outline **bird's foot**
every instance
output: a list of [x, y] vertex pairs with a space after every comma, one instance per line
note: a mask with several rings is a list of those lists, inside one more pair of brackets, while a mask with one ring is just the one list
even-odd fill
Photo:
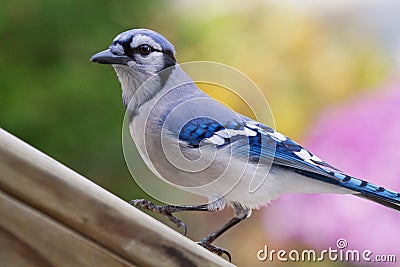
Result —
[[222, 248], [217, 247], [213, 245], [211, 245], [211, 242], [214, 240], [210, 240], [210, 236], [208, 237], [207, 237], [196, 243], [203, 247], [212, 252], [220, 256], [225, 255], [228, 257], [229, 262], [231, 262], [231, 254], [226, 250]]
[[178, 212], [177, 207], [175, 206], [158, 206], [153, 203], [150, 201], [143, 199], [135, 199], [137, 200], [133, 200], [129, 201], [129, 205], [130, 204], [138, 208], [139, 208], [151, 211], [155, 213], [163, 215], [169, 220], [175, 224], [178, 228], [183, 228], [183, 235], [186, 235], [187, 231], [187, 227], [185, 223], [171, 214], [174, 212]]

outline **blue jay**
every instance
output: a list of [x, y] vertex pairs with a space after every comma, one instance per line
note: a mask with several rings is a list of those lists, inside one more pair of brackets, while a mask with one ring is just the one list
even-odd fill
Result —
[[209, 199], [208, 204], [181, 206], [157, 206], [146, 200], [132, 200], [130, 204], [164, 215], [179, 227], [183, 227], [186, 234], [186, 225], [172, 214], [183, 211], [219, 211], [227, 204], [233, 207], [235, 215], [227, 224], [198, 243], [218, 255], [226, 254], [231, 259], [228, 251], [212, 245], [213, 241], [230, 228], [250, 216], [252, 209], [257, 209], [264, 206], [272, 200], [285, 193], [327, 193], [350, 194], [370, 200], [400, 211], [400, 194], [343, 173], [307, 150], [289, 138], [269, 127], [235, 112], [201, 91], [176, 62], [174, 46], [159, 33], [146, 29], [134, 29], [122, 33], [117, 36], [107, 50], [97, 53], [91, 58], [92, 62], [112, 65], [122, 86], [122, 98], [129, 116], [131, 135], [146, 165], [158, 176], [190, 192], [196, 193]]

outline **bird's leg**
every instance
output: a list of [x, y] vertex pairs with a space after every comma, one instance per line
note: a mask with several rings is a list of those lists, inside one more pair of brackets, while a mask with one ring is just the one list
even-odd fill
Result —
[[251, 212], [251, 210], [247, 208], [243, 207], [243, 206], [236, 202], [233, 202], [233, 207], [235, 211], [235, 217], [233, 218], [227, 223], [222, 227], [213, 233], [203, 239], [197, 243], [212, 252], [217, 254], [221, 257], [224, 253], [228, 258], [231, 263], [231, 257], [230, 253], [227, 250], [211, 245], [212, 241], [213, 242], [224, 233], [232, 227], [234, 226], [245, 219], [250, 216]]
[[150, 201], [143, 199], [137, 199], [129, 201], [130, 204], [134, 206], [139, 208], [148, 210], [158, 214], [162, 214], [172, 222], [179, 228], [182, 227], [183, 229], [183, 235], [186, 235], [187, 231], [187, 227], [185, 223], [179, 219], [175, 217], [172, 213], [186, 211], [215, 211], [210, 204], [194, 205], [177, 206], [173, 205], [159, 206], [156, 205]]

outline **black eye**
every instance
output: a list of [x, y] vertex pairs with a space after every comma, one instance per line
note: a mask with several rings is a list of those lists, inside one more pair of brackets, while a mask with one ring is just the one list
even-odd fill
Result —
[[146, 44], [142, 44], [144, 45], [140, 45], [138, 48], [139, 53], [142, 55], [148, 55], [152, 52], [152, 48], [148, 45]]

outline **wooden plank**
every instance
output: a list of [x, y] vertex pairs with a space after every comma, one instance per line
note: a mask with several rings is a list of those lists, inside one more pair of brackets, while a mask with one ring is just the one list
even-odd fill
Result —
[[16, 238], [11, 234], [0, 227], [0, 262], [3, 267], [14, 267], [37, 266], [47, 267], [51, 265], [49, 265], [46, 259], [45, 259], [35, 251], [34, 251], [22, 241]]
[[225, 260], [199, 246], [194, 242], [142, 212], [68, 168], [1, 129], [0, 130], [0, 188], [15, 197], [41, 211], [56, 220], [95, 241], [131, 262], [141, 266], [234, 266]]
[[2, 248], [0, 254], [0, 261], [2, 265], [15, 266], [63, 266], [67, 267], [72, 266], [99, 266], [134, 267], [134, 266], [112, 252], [100, 246], [96, 243], [82, 236], [68, 228], [10, 196], [0, 190], [0, 213], [2, 217], [0, 221], [0, 226], [2, 230], [0, 233], [0, 243], [7, 243]]

